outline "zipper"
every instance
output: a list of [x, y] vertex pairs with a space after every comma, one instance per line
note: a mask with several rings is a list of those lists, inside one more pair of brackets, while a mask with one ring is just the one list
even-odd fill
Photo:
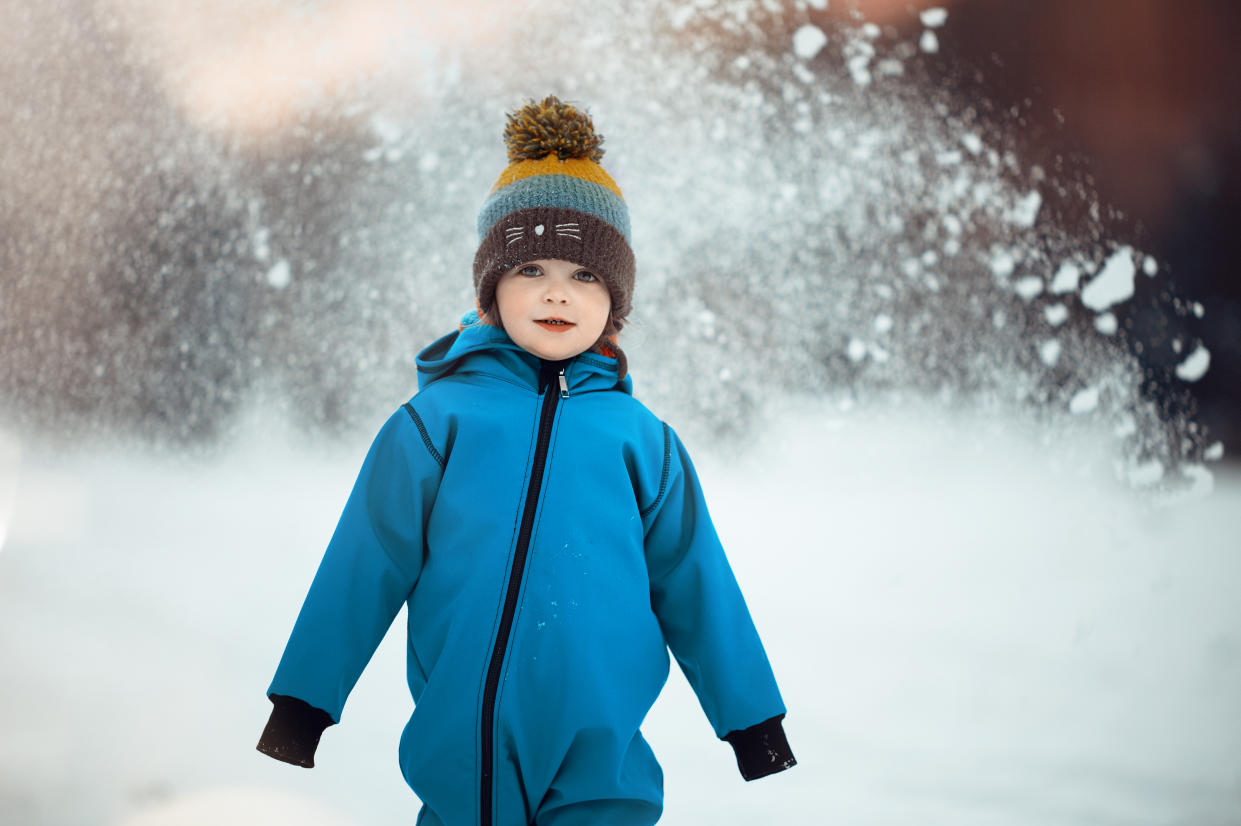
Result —
[[[540, 372], [540, 389], [543, 394], [534, 460], [523, 508], [523, 514], [502, 613], [490, 659], [483, 695], [481, 730], [480, 826], [491, 826], [493, 801], [492, 784], [494, 757], [494, 706], [527, 558], [556, 410], [559, 400], [569, 396], [564, 363], [544, 362]], [[559, 394], [552, 379], [555, 374], [559, 380]]]

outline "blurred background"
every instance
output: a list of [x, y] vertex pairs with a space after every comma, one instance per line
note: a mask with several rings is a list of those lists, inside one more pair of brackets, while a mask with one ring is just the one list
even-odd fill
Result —
[[[473, 214], [502, 163], [502, 113], [528, 97], [555, 91], [595, 110], [635, 210], [644, 280], [630, 344], [640, 352], [653, 339], [696, 351], [734, 379], [726, 391], [686, 376], [652, 383], [653, 398], [712, 415], [712, 429], [739, 430], [768, 387], [819, 394], [844, 387], [863, 397], [901, 384], [922, 394], [965, 396], [1021, 371], [1040, 407], [1065, 401], [1046, 390], [1085, 363], [1134, 357], [1139, 383], [1126, 402], [1153, 399], [1162, 422], [1196, 422], [1189, 451], [1143, 443], [1137, 450], [1171, 465], [1238, 436], [1238, 290], [1232, 271], [1239, 144], [1236, 71], [1228, 57], [1240, 24], [1234, 4], [1209, 0], [1070, 3], [1005, 0], [647, 4], [626, 15], [559, 4], [288, 3], [7, 0], [0, 121], [1, 413], [11, 429], [59, 439], [113, 433], [156, 445], [217, 445], [249, 402], [286, 407], [289, 421], [318, 435], [362, 427], [413, 387], [412, 356], [468, 306]], [[1084, 281], [1121, 245], [1156, 272], [1108, 310], [1117, 329], [1114, 358], [1067, 345], [1057, 364], [1023, 364], [1017, 351], [977, 370], [961, 366], [987, 349], [1042, 345], [1031, 333], [978, 328], [967, 353], [945, 337], [902, 330], [960, 325], [964, 289], [974, 292], [980, 324], [991, 328], [995, 283], [972, 284], [1001, 253], [1046, 282], [1070, 259]], [[712, 327], [747, 323], [730, 305], [755, 298], [703, 288], [717, 266], [749, 277], [725, 280], [784, 292], [763, 307], [788, 322], [813, 302], [804, 338], [743, 334], [722, 348]], [[891, 286], [889, 298], [831, 308], [816, 293], [878, 287], [910, 267], [944, 271], [963, 292]], [[950, 164], [900, 177], [911, 152], [948, 160], [971, 135], [964, 178]], [[855, 357], [879, 314], [894, 319], [883, 361]], [[1007, 192], [1037, 198], [1028, 228], [996, 214]], [[1188, 382], [1174, 371], [1201, 344], [1210, 366]], [[900, 292], [930, 312], [924, 325], [902, 323]], [[1055, 298], [1045, 290], [1019, 315], [1034, 316]], [[959, 235], [956, 249], [912, 236]], [[676, 398], [675, 385], [710, 401], [701, 405]], [[752, 261], [758, 238], [773, 245]], [[886, 223], [865, 226], [864, 208]], [[907, 263], [932, 251], [934, 264]]]
[[1080, 159], [1106, 210], [1108, 230], [1133, 239], [1165, 263], [1170, 283], [1161, 287], [1212, 307], [1204, 317], [1167, 318], [1156, 296], [1141, 296], [1126, 311], [1141, 359], [1156, 382], [1166, 383], [1176, 357], [1167, 345], [1176, 338], [1200, 337], [1214, 355], [1211, 369], [1194, 388], [1201, 420], [1228, 444], [1236, 444], [1241, 429], [1241, 286], [1233, 273], [1239, 250], [1233, 223], [1241, 202], [1241, 89], [1230, 46], [1241, 33], [1241, 8], [1226, 2], [1142, 0], [1089, 3], [961, 0], [945, 29], [952, 51], [969, 61], [981, 92], [995, 112], [1010, 111], [1031, 157]]
[[395, 765], [397, 737], [409, 710], [399, 619], [349, 702], [350, 721], [327, 732], [319, 769], [300, 773], [252, 751], [268, 711], [263, 692], [365, 449], [382, 421], [417, 389], [413, 357], [470, 309], [476, 211], [503, 165], [504, 112], [549, 92], [587, 108], [605, 139], [603, 163], [627, 194], [639, 270], [634, 311], [622, 337], [639, 397], [686, 438], [784, 690], [799, 768], [760, 784], [741, 784], [677, 673], [644, 728], [667, 772], [668, 823], [849, 822], [1241, 825], [1241, 622], [1237, 443], [1241, 443], [1241, 298], [1234, 273], [1241, 139], [1236, 51], [1241, 7], [1225, 0], [636, 0], [616, 7], [548, 0], [440, 3], [390, 0], [0, 0], [0, 678], [0, 822], [27, 826], [410, 823], [417, 808]]

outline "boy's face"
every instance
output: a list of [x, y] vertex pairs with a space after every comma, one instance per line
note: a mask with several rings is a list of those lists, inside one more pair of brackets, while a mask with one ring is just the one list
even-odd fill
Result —
[[602, 278], [574, 263], [558, 259], [538, 259], [521, 265], [505, 273], [497, 283], [495, 304], [504, 328], [513, 341], [528, 352], [547, 360], [561, 360], [571, 358], [587, 350], [597, 342], [607, 322], [611, 306], [610, 293]]

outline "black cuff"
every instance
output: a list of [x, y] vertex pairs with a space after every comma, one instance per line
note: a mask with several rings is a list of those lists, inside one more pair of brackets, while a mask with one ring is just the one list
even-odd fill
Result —
[[273, 694], [269, 697], [274, 706], [266, 726], [257, 745], [259, 751], [281, 761], [308, 768], [314, 767], [314, 754], [323, 731], [334, 722], [328, 713], [292, 696]]
[[779, 772], [797, 764], [788, 744], [781, 722], [785, 715], [781, 714], [745, 729], [730, 732], [723, 737], [734, 749], [741, 774], [747, 782]]

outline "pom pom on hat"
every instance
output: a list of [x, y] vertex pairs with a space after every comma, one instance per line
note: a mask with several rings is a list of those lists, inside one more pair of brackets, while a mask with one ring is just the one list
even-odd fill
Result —
[[552, 94], [540, 102], [531, 101], [508, 116], [504, 137], [509, 161], [539, 160], [554, 152], [561, 161], [571, 158], [582, 158], [597, 163], [603, 158], [603, 136], [595, 133], [591, 117], [571, 105], [562, 102]]

